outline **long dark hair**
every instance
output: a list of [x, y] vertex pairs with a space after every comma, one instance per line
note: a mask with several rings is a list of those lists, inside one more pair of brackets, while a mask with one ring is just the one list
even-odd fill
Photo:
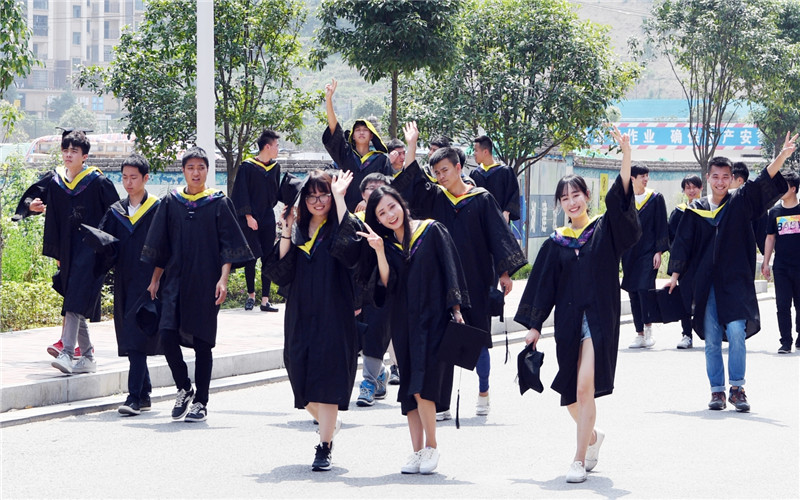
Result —
[[[385, 250], [394, 238], [394, 233], [379, 222], [376, 213], [377, 206], [384, 197], [388, 196], [395, 200], [402, 208], [404, 215], [403, 225], [404, 233], [402, 244], [403, 252], [406, 259], [410, 258], [410, 247], [412, 234], [411, 227], [411, 218], [409, 209], [407, 204], [400, 194], [396, 190], [390, 186], [379, 186], [371, 194], [365, 210], [365, 222], [379, 235], [387, 239], [385, 243]], [[377, 258], [374, 251], [369, 247], [367, 257], [360, 259], [358, 271], [358, 280], [363, 283], [367, 283], [377, 264]]]
[[[587, 198], [590, 198], [590, 194], [586, 182], [584, 178], [578, 175], [571, 174], [563, 177], [558, 181], [555, 193], [555, 206], [558, 211], [561, 206], [560, 200], [562, 196], [568, 192], [568, 188], [571, 187], [582, 192]], [[587, 203], [587, 214], [589, 211], [589, 207]]]
[[[310, 172], [300, 191], [300, 203], [298, 203], [298, 216], [296, 222], [301, 230], [307, 233], [311, 215], [306, 205], [305, 199], [311, 192], [324, 193], [331, 193], [331, 184], [333, 180], [332, 176], [328, 173], [319, 169], [315, 169]], [[336, 214], [336, 208], [335, 201], [331, 195], [330, 204], [329, 218], [331, 213]]]

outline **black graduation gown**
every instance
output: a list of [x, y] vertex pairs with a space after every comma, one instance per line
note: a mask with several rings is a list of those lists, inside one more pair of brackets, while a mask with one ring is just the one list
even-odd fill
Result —
[[[267, 263], [267, 276], [281, 288], [281, 292], [286, 298], [284, 325], [284, 361], [293, 391], [295, 408], [302, 409], [312, 402], [338, 405], [339, 410], [347, 410], [354, 384], [357, 364], [357, 333], [354, 312], [354, 291], [350, 271], [357, 263], [360, 253], [360, 242], [355, 233], [361, 230], [361, 223], [349, 213], [339, 226], [333, 208], [327, 221], [320, 229], [312, 245], [309, 237], [295, 223], [290, 250], [279, 260], [279, 241]], [[307, 252], [300, 248], [304, 244], [311, 248]]]
[[565, 406], [576, 402], [578, 356], [580, 349], [582, 318], [586, 314], [595, 354], [595, 398], [610, 394], [613, 390], [619, 340], [620, 314], [620, 289], [618, 272], [621, 255], [638, 240], [641, 230], [636, 214], [631, 187], [626, 197], [619, 176], [606, 195], [607, 212], [585, 228], [581, 236], [588, 238], [576, 254], [574, 247], [564, 246], [567, 242], [555, 233], [544, 242], [538, 254], [514, 319], [527, 328], [542, 329], [542, 325], [555, 306], [555, 328], [556, 352], [559, 369], [551, 387], [561, 395], [561, 404]]
[[654, 288], [657, 269], [653, 269], [653, 257], [656, 252], [664, 252], [669, 250], [669, 236], [667, 222], [666, 206], [663, 196], [658, 192], [653, 192], [645, 201], [643, 206], [637, 211], [642, 231], [642, 235], [636, 243], [622, 255], [623, 280], [620, 287], [629, 292], [646, 291]]
[[509, 211], [509, 217], [512, 222], [520, 219], [520, 200], [519, 183], [517, 177], [512, 168], [505, 165], [497, 165], [486, 170], [479, 165], [479, 166], [470, 172], [470, 177], [474, 182], [476, 186], [485, 188], [494, 196], [502, 211]]
[[[151, 281], [154, 265], [141, 260], [141, 255], [149, 229], [155, 216], [160, 201], [147, 192], [139, 210], [147, 210], [140, 216], [137, 211], [135, 219], [128, 216], [129, 198], [114, 203], [107, 212], [98, 228], [120, 240], [110, 245], [109, 252], [97, 257], [105, 262], [107, 267], [114, 267], [114, 322], [119, 356], [127, 356], [130, 350], [152, 355], [160, 354], [159, 335], [148, 336], [136, 323], [134, 307], [145, 292]], [[154, 200], [152, 206], [146, 207], [150, 199]]]
[[669, 243], [671, 248], [674, 241], [676, 233], [682, 217], [687, 207], [686, 203], [681, 203], [672, 211], [669, 217], [668, 222], [668, 229]]
[[82, 242], [83, 235], [80, 230], [81, 223], [97, 227], [107, 210], [119, 197], [113, 183], [96, 168], [87, 167], [69, 184], [60, 173], [52, 177], [47, 190], [44, 234], [43, 239], [43, 254], [60, 261], [59, 271], [54, 280], [58, 282], [64, 296], [62, 315], [68, 312], [78, 313], [92, 321], [100, 321], [100, 294], [104, 276], [98, 276], [93, 272], [95, 263], [95, 252]]
[[421, 222], [418, 236], [412, 240], [410, 257], [407, 261], [393, 238], [385, 240], [385, 252], [390, 268], [390, 279], [386, 290], [390, 302], [390, 328], [401, 380], [397, 398], [403, 415], [417, 407], [413, 394], [419, 393], [423, 399], [434, 401], [437, 405], [437, 411], [448, 411], [452, 386], [452, 366], [438, 360], [437, 352], [451, 316], [450, 311], [453, 306], [460, 305], [465, 310], [469, 308], [469, 295], [464, 274], [454, 242], [446, 228], [439, 222], [429, 220]]
[[362, 199], [360, 188], [360, 183], [368, 174], [378, 172], [392, 178], [393, 172], [388, 156], [382, 152], [376, 151], [366, 157], [362, 158], [347, 140], [341, 127], [338, 123], [335, 130], [332, 134], [327, 126], [323, 134], [323, 143], [327, 151], [333, 160], [341, 170], [353, 172], [353, 179], [348, 188], [345, 198], [345, 202], [349, 211], [353, 212]]
[[[275, 242], [276, 230], [276, 222], [273, 210], [277, 202], [280, 179], [280, 165], [275, 161], [266, 166], [254, 158], [245, 161], [239, 166], [230, 197], [236, 208], [236, 214], [241, 229], [256, 260], [270, 252]], [[246, 214], [255, 218], [258, 224], [258, 231], [252, 230], [247, 224]]]
[[162, 198], [150, 227], [142, 253], [142, 260], [165, 270], [160, 285], [162, 308], [159, 330], [175, 330], [179, 332], [181, 345], [192, 348], [194, 336], [215, 346], [217, 327], [217, 315], [219, 308], [215, 303], [216, 284], [219, 280], [222, 266], [226, 263], [236, 264], [254, 259], [236, 220], [233, 203], [220, 190], [193, 201], [189, 201], [175, 189]]
[[432, 218], [442, 223], [447, 229], [455, 243], [465, 273], [471, 307], [464, 315], [466, 323], [486, 331], [486, 346], [491, 347], [491, 318], [489, 310], [489, 293], [495, 286], [497, 278], [505, 272], [511, 275], [524, 265], [527, 261], [509, 226], [506, 222], [494, 197], [484, 188], [475, 187], [454, 203], [444, 188], [429, 181], [415, 160], [393, 181], [404, 189], [410, 182], [414, 186], [412, 199], [408, 201], [412, 211], [418, 218]]
[[30, 210], [30, 204], [34, 199], [38, 198], [46, 204], [48, 187], [51, 185], [52, 178], [56, 175], [56, 172], [51, 170], [42, 174], [39, 179], [24, 192], [15, 210], [15, 214], [10, 219], [15, 222], [30, 216], [38, 215], [41, 212], [35, 212]]
[[756, 245], [751, 222], [761, 217], [789, 187], [779, 172], [771, 179], [765, 168], [754, 181], [749, 181], [734, 192], [726, 195], [714, 217], [710, 212], [710, 205], [707, 197], [694, 201], [684, 213], [671, 249], [668, 273], [679, 272], [681, 294], [685, 309], [693, 313], [693, 326], [699, 337], [704, 339], [704, 326], [705, 308], [711, 286], [714, 285], [718, 317], [722, 325], [738, 320], [746, 320], [745, 335], [749, 337], [760, 331], [760, 318], [754, 283], [756, 260]]

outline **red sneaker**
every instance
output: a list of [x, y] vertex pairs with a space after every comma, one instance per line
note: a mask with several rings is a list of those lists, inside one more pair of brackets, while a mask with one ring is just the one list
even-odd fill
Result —
[[[47, 348], [47, 352], [56, 359], [63, 349], [63, 343], [61, 339], [59, 341], [52, 345]], [[77, 358], [81, 356], [81, 352], [79, 347], [76, 347], [74, 351], [74, 357]]]

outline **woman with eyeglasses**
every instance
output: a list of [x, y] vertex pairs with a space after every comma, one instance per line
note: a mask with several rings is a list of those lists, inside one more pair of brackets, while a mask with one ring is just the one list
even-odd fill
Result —
[[352, 172], [344, 172], [336, 178], [320, 170], [311, 171], [300, 192], [299, 207], [287, 207], [283, 215], [285, 221], [277, 248], [269, 262], [268, 276], [281, 287], [282, 294], [286, 297], [284, 355], [284, 361], [293, 391], [296, 408], [307, 410], [319, 424], [320, 440], [312, 467], [314, 471], [330, 470], [331, 454], [334, 435], [342, 425], [337, 413], [348, 409], [355, 378], [357, 362], [357, 332], [354, 314], [354, 295], [350, 270], [358, 261], [360, 244], [355, 233], [361, 229], [361, 224], [346, 208], [344, 197], [352, 178]]

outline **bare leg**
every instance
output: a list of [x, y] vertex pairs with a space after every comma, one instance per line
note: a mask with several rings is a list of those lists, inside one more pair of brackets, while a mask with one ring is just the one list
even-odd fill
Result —
[[396, 366], [397, 364], [397, 359], [395, 353], [394, 347], [392, 341], [390, 341], [388, 348], [389, 357], [390, 357], [391, 364]]
[[412, 443], [413, 450], [416, 452], [423, 448], [424, 436], [424, 431], [418, 410], [416, 409], [408, 412], [407, 417]]
[[577, 443], [574, 461], [585, 462], [586, 451], [591, 441], [595, 441], [594, 425], [596, 418], [596, 409], [594, 397], [595, 386], [594, 381], [595, 366], [593, 345], [591, 339], [587, 339], [581, 342], [581, 349], [579, 355], [578, 366], [577, 402], [568, 406], [568, 411], [577, 424]]
[[310, 413], [319, 424], [320, 441], [329, 443], [332, 441], [338, 414], [338, 406], [335, 404], [330, 404], [311, 402], [306, 406], [306, 410]]
[[421, 398], [419, 394], [415, 394], [415, 398], [417, 402], [420, 421], [425, 434], [425, 447], [437, 448], [436, 433], [436, 411], [435, 402]]

